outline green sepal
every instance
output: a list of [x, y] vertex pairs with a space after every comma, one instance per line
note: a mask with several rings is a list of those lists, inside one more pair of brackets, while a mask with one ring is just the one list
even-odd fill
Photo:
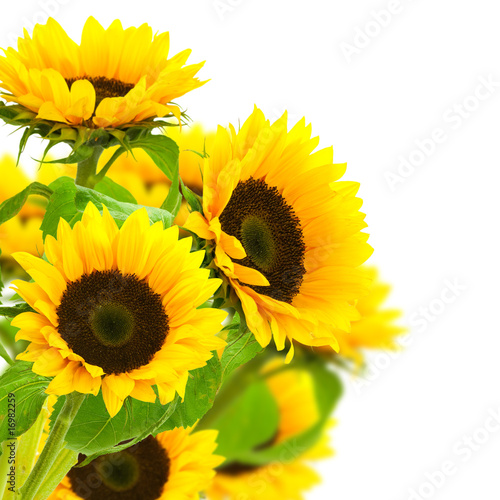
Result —
[[180, 178], [182, 194], [193, 211], [197, 211], [198, 212], [203, 213], [202, 198], [196, 194], [184, 184], [184, 182]]

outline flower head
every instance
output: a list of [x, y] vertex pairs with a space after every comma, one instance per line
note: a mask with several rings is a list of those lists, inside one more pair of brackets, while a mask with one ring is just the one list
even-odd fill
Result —
[[[238, 133], [231, 125], [229, 132], [219, 126], [209, 159], [205, 161], [203, 180], [203, 214], [193, 212], [184, 226], [206, 240], [214, 247], [214, 263], [229, 281], [241, 301], [248, 325], [262, 346], [266, 346], [273, 336], [279, 350], [284, 348], [286, 338], [314, 346], [327, 345], [337, 349], [335, 329], [349, 331], [350, 322], [360, 318], [353, 302], [366, 292], [371, 280], [358, 267], [372, 254], [365, 235], [361, 231], [366, 225], [359, 209], [363, 202], [355, 196], [359, 186], [355, 183], [338, 181], [345, 171], [345, 165], [333, 164], [332, 148], [313, 152], [319, 141], [311, 138], [311, 130], [303, 120], [287, 132], [287, 114], [271, 125], [257, 107]], [[293, 345], [288, 360], [293, 355]]]
[[[312, 460], [317, 460], [331, 456], [332, 451], [328, 445], [328, 437], [324, 432], [321, 437], [310, 449], [305, 451], [299, 446], [300, 452], [294, 451], [293, 442], [288, 449], [286, 459], [261, 465], [256, 465], [234, 462], [224, 464], [217, 470], [217, 474], [212, 484], [207, 491], [208, 500], [236, 500], [241, 497], [250, 500], [274, 500], [278, 498], [299, 500], [303, 500], [303, 493], [319, 483], [321, 478], [307, 463]], [[272, 442], [265, 444], [269, 446], [276, 445], [293, 438], [313, 427], [320, 419], [315, 394], [314, 383], [311, 374], [305, 370], [293, 368], [270, 376], [267, 382], [279, 410], [279, 420], [277, 433]], [[276, 363], [271, 365], [267, 369], [280, 365]]]
[[179, 108], [171, 101], [204, 84], [194, 77], [204, 63], [185, 66], [191, 50], [186, 50], [169, 58], [169, 33], [154, 35], [150, 26], [144, 24], [137, 28], [124, 29], [117, 19], [106, 30], [91, 16], [84, 25], [80, 45], [74, 42], [54, 19], [50, 18], [45, 25], [35, 25], [32, 37], [25, 31], [24, 38], [19, 38], [18, 49], [8, 48], [0, 59], [0, 87], [4, 89], [2, 96], [6, 101], [21, 105], [21, 116], [28, 117], [30, 112], [40, 120], [90, 128], [114, 128], [130, 125], [153, 118], [174, 115], [180, 117]]
[[20, 329], [16, 338], [30, 341], [27, 351], [17, 358], [34, 362], [32, 370], [36, 373], [53, 378], [46, 393], [60, 395], [75, 391], [96, 395], [101, 388], [105, 404], [111, 416], [117, 414], [127, 396], [148, 402], [155, 402], [156, 396], [152, 386], [157, 386], [160, 403], [165, 404], [173, 400], [176, 392], [183, 396], [189, 371], [205, 365], [212, 356], [212, 350], [220, 348], [223, 342], [216, 336], [227, 313], [221, 310], [196, 308], [211, 297], [220, 284], [220, 279], [209, 279], [209, 270], [199, 269], [205, 252], [190, 253], [191, 239], [178, 240], [177, 226], [164, 230], [161, 222], [151, 225], [145, 208], [133, 212], [120, 229], [105, 208], [102, 215], [90, 202], [81, 219], [72, 229], [64, 219], [60, 221], [56, 239], [48, 235], [45, 241], [46, 261], [23, 252], [17, 253], [13, 256], [33, 279], [33, 284], [18, 280], [13, 282], [17, 291], [35, 311], [21, 314], [11, 323]]
[[[178, 428], [160, 434], [155, 437], [150, 436], [136, 445], [120, 452], [106, 455], [96, 459], [86, 466], [73, 468], [49, 498], [51, 500], [103, 500], [133, 499], [150, 500], [197, 500], [199, 492], [207, 487], [215, 474], [214, 468], [222, 462], [224, 458], [213, 454], [216, 447], [217, 432], [209, 430], [191, 433], [191, 429]], [[86, 457], [80, 456], [81, 462]]]
[[387, 349], [394, 350], [398, 347], [394, 338], [406, 331], [406, 329], [394, 323], [401, 315], [401, 310], [383, 307], [391, 288], [388, 284], [381, 282], [378, 277], [377, 268], [368, 268], [367, 272], [372, 276], [373, 283], [368, 294], [357, 301], [356, 307], [361, 315], [361, 319], [352, 323], [350, 332], [336, 332], [339, 343], [339, 354], [354, 361], [358, 364], [363, 363], [363, 349]]

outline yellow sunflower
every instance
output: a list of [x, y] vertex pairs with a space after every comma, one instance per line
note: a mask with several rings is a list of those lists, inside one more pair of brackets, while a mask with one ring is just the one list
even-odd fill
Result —
[[[217, 446], [216, 442], [217, 432], [209, 430], [191, 433], [191, 429], [179, 428], [159, 434], [155, 437], [150, 436], [136, 445], [120, 452], [103, 456], [83, 467], [74, 467], [67, 475], [48, 500], [117, 500], [121, 499], [134, 500], [198, 500], [200, 491], [206, 488], [215, 474], [214, 468], [222, 462], [224, 458], [213, 454]], [[81, 454], [80, 461], [86, 458]]]
[[[225, 464], [220, 467], [212, 484], [207, 491], [208, 500], [296, 500], [303, 500], [303, 493], [320, 483], [320, 476], [308, 465], [309, 461], [322, 459], [332, 455], [332, 451], [328, 445], [328, 437], [325, 432], [320, 441], [309, 450], [305, 451], [300, 448], [294, 449], [293, 443], [282, 456], [280, 461], [261, 466], [257, 466], [235, 462]], [[277, 433], [272, 445], [288, 440], [310, 428], [318, 422], [319, 416], [314, 393], [314, 384], [311, 374], [304, 370], [292, 369], [270, 376], [267, 383], [278, 405], [280, 418]]]
[[176, 391], [183, 397], [189, 371], [205, 365], [212, 356], [211, 351], [221, 347], [223, 341], [216, 336], [226, 315], [224, 311], [197, 307], [209, 299], [220, 285], [220, 279], [209, 279], [209, 270], [200, 268], [205, 252], [190, 253], [191, 239], [178, 240], [177, 226], [164, 230], [160, 221], [151, 226], [146, 209], [140, 209], [133, 213], [119, 229], [107, 210], [102, 214], [89, 202], [81, 220], [72, 229], [64, 219], [60, 220], [56, 239], [48, 235], [45, 241], [45, 252], [48, 262], [27, 253], [15, 253], [14, 257], [35, 282], [13, 281], [16, 290], [36, 312], [22, 313], [11, 322], [20, 329], [16, 337], [31, 342], [27, 350], [17, 358], [33, 362], [34, 373], [54, 378], [45, 392], [58, 395], [74, 392], [97, 394], [101, 387], [105, 404], [111, 416], [117, 414], [127, 396], [148, 402], [156, 401], [156, 395], [152, 386], [157, 385], [160, 402], [165, 404], [173, 400]]
[[[214, 261], [230, 282], [241, 302], [249, 328], [262, 346], [266, 346], [273, 336], [278, 350], [284, 349], [286, 338], [314, 346], [327, 345], [338, 350], [335, 329], [349, 331], [351, 322], [360, 318], [353, 302], [366, 292], [371, 280], [358, 268], [372, 252], [362, 228], [366, 227], [363, 214], [359, 212], [362, 202], [356, 195], [359, 184], [337, 181], [345, 172], [345, 165], [333, 164], [333, 153], [331, 147], [313, 153], [319, 139], [311, 139], [311, 128], [302, 120], [287, 133], [287, 114], [271, 125], [260, 110], [256, 108], [237, 134], [231, 125], [229, 132], [219, 126], [209, 159], [205, 161], [203, 179], [203, 214], [193, 212], [184, 226], [214, 246]], [[292, 342], [288, 360], [294, 355]]]
[[[124, 154], [117, 159], [107, 176], [127, 189], [134, 197], [140, 205], [155, 207], [160, 207], [168, 194], [171, 182], [142, 149], [136, 149], [133, 156]], [[40, 203], [46, 201], [38, 197], [30, 197], [17, 216], [0, 225], [0, 248], [2, 252], [0, 259], [5, 259], [15, 252], [24, 251], [38, 256], [43, 254], [42, 232], [39, 228], [45, 211]], [[196, 193], [201, 194], [202, 186], [201, 171], [203, 160], [197, 153], [209, 152], [214, 137], [214, 133], [206, 133], [200, 124], [191, 127], [169, 128], [168, 135], [180, 146], [179, 162], [180, 174], [185, 184]], [[9, 182], [0, 185], [0, 203], [21, 191], [30, 184], [30, 180], [12, 156], [4, 155], [0, 160], [0, 169]], [[36, 171], [34, 180], [47, 185], [62, 175], [76, 176], [76, 165], [63, 165], [46, 163]], [[184, 203], [175, 221], [179, 225], [183, 225], [190, 213]], [[100, 161], [102, 167], [112, 155], [112, 149], [105, 151]]]
[[74, 42], [54, 19], [50, 18], [45, 25], [36, 25], [31, 38], [25, 30], [24, 37], [19, 39], [18, 49], [8, 48], [0, 59], [0, 87], [4, 89], [2, 96], [6, 101], [18, 103], [44, 120], [91, 128], [114, 128], [156, 117], [163, 117], [172, 114], [179, 118], [181, 110], [171, 101], [204, 84], [194, 77], [204, 63], [185, 66], [191, 50], [185, 50], [169, 59], [169, 32], [153, 35], [152, 28], [145, 23], [138, 28], [124, 28], [117, 19], [106, 30], [91, 16], [84, 25], [80, 45]]
[[389, 308], [384, 309], [382, 305], [386, 301], [391, 289], [390, 285], [383, 283], [379, 280], [376, 268], [368, 268], [367, 271], [374, 280], [368, 295], [358, 300], [356, 307], [361, 315], [361, 319], [352, 323], [350, 333], [338, 332], [339, 354], [360, 364], [363, 360], [362, 350], [366, 348], [371, 349], [386, 349], [393, 350], [398, 348], [394, 338], [407, 330], [393, 322], [402, 316], [401, 310]]

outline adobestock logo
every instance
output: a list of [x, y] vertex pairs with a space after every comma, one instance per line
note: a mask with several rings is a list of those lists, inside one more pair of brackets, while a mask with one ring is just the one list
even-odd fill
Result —
[[406, 500], [427, 500], [433, 497], [447, 484], [451, 477], [455, 476], [459, 472], [461, 467], [471, 460], [500, 430], [500, 407], [489, 409], [481, 425], [477, 426], [471, 433], [464, 434], [453, 444], [451, 456], [442, 462], [437, 468], [424, 474], [425, 480], [421, 482], [419, 486], [408, 490], [409, 496]]
[[443, 315], [449, 305], [453, 304], [462, 293], [467, 290], [467, 287], [459, 282], [459, 281], [456, 277], [453, 281], [449, 280], [444, 281], [445, 285], [442, 289], [438, 297], [431, 300], [427, 305], [419, 307], [417, 312], [414, 313], [410, 316], [409, 321], [410, 326], [418, 333], [424, 333], [428, 328], [430, 324], [434, 323], [439, 316]]
[[467, 94], [464, 98], [445, 109], [442, 115], [442, 123], [422, 138], [414, 140], [414, 146], [407, 154], [398, 156], [396, 169], [384, 171], [384, 177], [392, 193], [410, 177], [433, 156], [440, 146], [446, 142], [451, 137], [453, 132], [461, 128], [466, 121], [470, 119], [483, 103], [493, 97], [500, 86], [500, 82], [491, 74], [486, 77], [482, 76], [477, 77], [478, 82], [473, 91]]
[[[395, 17], [404, 11], [404, 3], [400, 0], [389, 0], [385, 8], [375, 11], [371, 11], [371, 17], [367, 22], [354, 28], [354, 35], [350, 41], [342, 41], [339, 46], [348, 64], [352, 63], [353, 57], [360, 55], [363, 51], [371, 45], [374, 39], [378, 37], [392, 22]], [[412, 1], [407, 0], [407, 3]]]
[[[55, 17], [60, 11], [62, 6], [68, 5], [73, 0], [40, 0], [37, 2], [39, 9], [27, 17], [25, 16], [19, 20], [21, 24], [29, 33], [32, 33], [36, 24], [45, 24], [50, 17]], [[20, 33], [11, 32], [6, 35], [8, 46], [17, 47], [17, 43]]]
[[226, 15], [226, 14], [234, 12], [235, 9], [243, 3], [243, 0], [214, 0], [212, 4], [214, 9], [216, 12], [220, 20], [223, 21]]
[[399, 351], [390, 349], [377, 351], [367, 358], [366, 366], [360, 375], [350, 378], [350, 384], [358, 395], [366, 388], [369, 387], [382, 376], [384, 372], [388, 370], [395, 360], [399, 359], [404, 352], [404, 349], [412, 344], [415, 339], [415, 334], [424, 333], [438, 318], [444, 314], [451, 304], [455, 303], [457, 300], [467, 288], [458, 278], [444, 280], [444, 285], [437, 296], [424, 305], [419, 306], [418, 310], [410, 315], [408, 321], [411, 328], [408, 334], [399, 338], [398, 345], [402, 347]]

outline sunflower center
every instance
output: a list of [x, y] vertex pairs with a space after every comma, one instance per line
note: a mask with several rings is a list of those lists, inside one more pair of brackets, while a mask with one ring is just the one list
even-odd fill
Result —
[[246, 473], [250, 473], [258, 470], [259, 466], [250, 464], [246, 464], [236, 461], [217, 468], [217, 472], [220, 473], [232, 476], [236, 476], [241, 475]]
[[92, 329], [95, 335], [104, 345], [117, 347], [126, 343], [133, 334], [134, 324], [133, 316], [129, 310], [121, 304], [109, 303], [105, 303], [95, 308], [90, 320]]
[[236, 261], [242, 265], [258, 270], [268, 279], [270, 286], [249, 286], [260, 294], [266, 295], [278, 300], [290, 303], [299, 292], [305, 272], [304, 262], [305, 248], [300, 221], [294, 211], [276, 187], [270, 186], [263, 180], [251, 178], [246, 181], [239, 182], [220, 217], [221, 226], [223, 231], [237, 238], [242, 244], [247, 254], [246, 258]]
[[69, 283], [57, 311], [59, 322], [59, 333], [71, 349], [88, 363], [100, 366], [106, 374], [117, 374], [126, 372], [148, 364], [163, 345], [169, 330], [168, 317], [163, 306], [161, 296], [153, 291], [145, 280], [140, 280], [134, 275], [123, 275], [116, 269], [106, 271], [95, 271], [90, 274], [84, 275], [77, 281]]
[[[154, 437], [150, 436], [138, 444], [126, 450], [100, 457], [84, 467], [74, 467], [68, 474], [72, 491], [81, 498], [87, 500], [154, 500], [159, 499], [162, 495], [164, 487], [169, 478], [170, 466], [170, 460], [165, 450]], [[83, 462], [85, 456], [80, 454], [79, 463]]]
[[104, 459], [97, 462], [95, 466], [96, 470], [101, 477], [104, 484], [109, 488], [115, 491], [126, 491], [131, 489], [137, 484], [139, 477], [139, 465], [136, 458], [130, 453], [124, 452], [115, 453], [112, 460], [108, 459]]
[[242, 221], [241, 228], [241, 237], [242, 243], [248, 255], [257, 266], [265, 270], [270, 270], [275, 260], [276, 252], [275, 243], [269, 226], [267, 222], [257, 216], [249, 215]]
[[96, 95], [96, 108], [104, 98], [124, 97], [129, 91], [133, 89], [135, 85], [131, 83], [126, 83], [116, 79], [104, 77], [95, 77], [83, 76], [75, 78], [66, 79], [67, 85], [71, 90], [71, 86], [75, 81], [84, 79], [89, 81], [94, 87]]

